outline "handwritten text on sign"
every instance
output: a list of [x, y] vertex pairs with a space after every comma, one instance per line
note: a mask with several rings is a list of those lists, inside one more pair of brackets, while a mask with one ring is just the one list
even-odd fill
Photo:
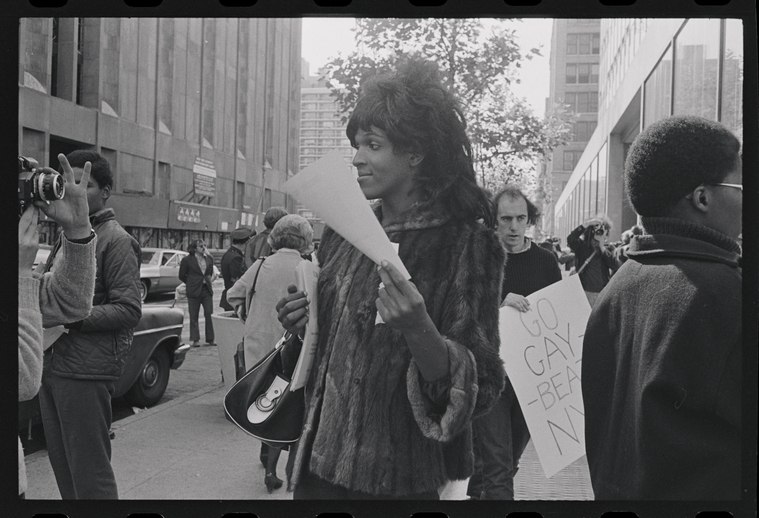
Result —
[[577, 275], [571, 276], [527, 297], [531, 308], [527, 313], [508, 306], [500, 308], [499, 325], [501, 341], [500, 354], [520, 404], [537, 453], [546, 476], [550, 477], [585, 454], [584, 427], [584, 411], [580, 381], [582, 349], [582, 340], [590, 311], [590, 307]]

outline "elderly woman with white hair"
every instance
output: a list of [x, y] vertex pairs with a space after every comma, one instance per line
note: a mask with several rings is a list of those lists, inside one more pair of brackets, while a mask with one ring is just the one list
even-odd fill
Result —
[[[286, 286], [296, 283], [295, 267], [303, 260], [302, 256], [310, 254], [313, 250], [313, 231], [309, 221], [298, 215], [288, 215], [281, 218], [274, 226], [268, 238], [270, 246], [277, 251], [269, 256], [257, 260], [227, 292], [227, 301], [234, 307], [237, 314], [245, 323], [244, 354], [246, 368], [250, 368], [269, 352], [284, 332], [277, 318], [276, 303], [287, 294]], [[282, 486], [283, 482], [276, 475], [276, 468], [280, 450], [262, 445], [260, 458], [266, 469], [265, 483], [269, 492]]]

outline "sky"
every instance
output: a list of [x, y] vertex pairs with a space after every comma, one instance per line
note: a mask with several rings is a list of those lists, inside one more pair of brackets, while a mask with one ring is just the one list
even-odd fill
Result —
[[[525, 19], [514, 25], [520, 46], [525, 51], [534, 48], [541, 48], [542, 57], [537, 56], [523, 63], [519, 76], [522, 84], [513, 84], [513, 92], [519, 97], [523, 97], [532, 108], [536, 116], [542, 117], [545, 110], [545, 101], [549, 93], [549, 57], [552, 19]], [[302, 57], [309, 62], [311, 74], [315, 74], [317, 70], [340, 52], [346, 54], [354, 47], [353, 34], [350, 29], [353, 25], [353, 18], [303, 18]]]

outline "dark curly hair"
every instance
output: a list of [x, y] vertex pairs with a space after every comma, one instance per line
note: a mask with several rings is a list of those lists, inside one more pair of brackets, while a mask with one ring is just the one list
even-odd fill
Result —
[[437, 64], [422, 59], [406, 59], [399, 66], [394, 74], [375, 76], [364, 83], [356, 106], [349, 119], [346, 133], [352, 145], [356, 146], [355, 137], [359, 129], [369, 132], [373, 125], [385, 132], [396, 153], [405, 152], [421, 153], [424, 157], [415, 180], [415, 189], [419, 189], [421, 200], [432, 203], [439, 200], [455, 217], [465, 220], [483, 219], [487, 225], [492, 226], [494, 222], [492, 207], [486, 193], [477, 184], [472, 159], [471, 144], [466, 132], [466, 123], [459, 101], [440, 83]]
[[[88, 160], [91, 164], [91, 178], [95, 180], [100, 188], [108, 187], [113, 188], [113, 174], [108, 160], [97, 152], [86, 150], [76, 150], [66, 155], [67, 160], [72, 168], [83, 168]], [[62, 167], [59, 166], [59, 172], [63, 172]]]
[[537, 206], [530, 200], [527, 197], [518, 187], [511, 185], [507, 185], [496, 194], [493, 199], [493, 203], [494, 209], [497, 213], [499, 203], [501, 198], [507, 195], [512, 199], [516, 199], [520, 198], [524, 199], [527, 205], [527, 218], [528, 225], [536, 225], [541, 214]]
[[635, 211], [641, 216], [654, 217], [668, 216], [681, 198], [703, 183], [721, 182], [728, 173], [736, 167], [739, 156], [740, 142], [727, 128], [716, 122], [696, 116], [673, 116], [654, 123], [637, 137], [630, 148], [625, 164], [624, 180], [628, 198]]

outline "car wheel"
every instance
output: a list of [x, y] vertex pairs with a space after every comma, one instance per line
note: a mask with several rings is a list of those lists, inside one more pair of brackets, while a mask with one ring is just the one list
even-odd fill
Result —
[[140, 291], [141, 301], [145, 301], [149, 292], [148, 282], [144, 280], [140, 280]]
[[129, 390], [125, 393], [124, 398], [131, 406], [146, 407], [154, 405], [161, 399], [164, 394], [169, 381], [170, 369], [169, 355], [164, 348], [158, 347], [152, 354], [142, 369], [138, 378]]

